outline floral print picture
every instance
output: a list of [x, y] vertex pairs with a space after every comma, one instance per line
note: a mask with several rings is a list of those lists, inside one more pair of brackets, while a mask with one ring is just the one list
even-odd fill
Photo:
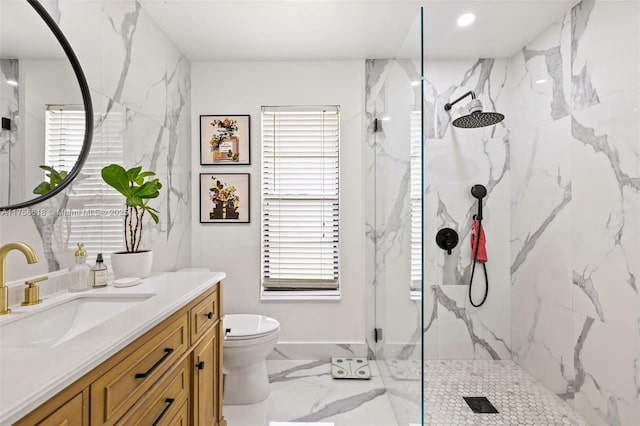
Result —
[[200, 223], [248, 223], [250, 219], [249, 212], [249, 173], [227, 174], [216, 174], [204, 173], [200, 175]]
[[220, 164], [224, 165], [245, 164], [250, 164], [250, 115], [200, 115], [200, 123], [201, 165], [213, 165]]

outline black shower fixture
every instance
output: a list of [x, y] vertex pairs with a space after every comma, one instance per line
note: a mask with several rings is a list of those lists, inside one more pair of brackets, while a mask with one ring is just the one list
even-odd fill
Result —
[[478, 211], [475, 218], [481, 221], [483, 219], [482, 208], [482, 199], [487, 195], [487, 191], [486, 187], [480, 184], [475, 184], [471, 189], [471, 194], [474, 198], [478, 199]]
[[[486, 264], [487, 260], [487, 255], [485, 243], [485, 235], [482, 224], [483, 216], [483, 198], [487, 196], [487, 191], [486, 187], [480, 184], [472, 185], [471, 191], [471, 195], [478, 200], [478, 207], [477, 214], [473, 215], [473, 221], [471, 239], [472, 257], [473, 255], [472, 268], [469, 284], [468, 292], [470, 304], [476, 308], [483, 305], [488, 298], [489, 282]], [[485, 281], [485, 291], [484, 296], [481, 302], [477, 304], [474, 301], [472, 295], [472, 288], [476, 265], [477, 262], [481, 263], [484, 271]]]
[[452, 249], [456, 247], [459, 241], [459, 237], [457, 233], [454, 229], [448, 228], [444, 228], [439, 230], [436, 236], [436, 242], [439, 247], [444, 250], [450, 255], [452, 254]]
[[483, 112], [483, 106], [481, 101], [477, 99], [474, 91], [470, 91], [452, 102], [444, 105], [445, 111], [450, 111], [453, 105], [459, 102], [470, 95], [472, 99], [468, 106], [469, 114], [458, 118], [452, 122], [453, 126], [461, 128], [479, 128], [497, 124], [505, 118], [504, 115], [496, 112]]

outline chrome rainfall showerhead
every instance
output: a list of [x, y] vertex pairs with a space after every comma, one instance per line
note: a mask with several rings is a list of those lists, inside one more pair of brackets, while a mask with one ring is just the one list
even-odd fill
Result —
[[444, 107], [445, 111], [450, 111], [453, 105], [471, 94], [472, 100], [469, 105], [469, 114], [458, 118], [453, 121], [452, 125], [459, 128], [479, 128], [494, 125], [502, 121], [505, 117], [504, 115], [496, 112], [483, 112], [482, 102], [478, 99], [477, 100], [474, 92], [472, 90], [451, 103], [447, 103]]

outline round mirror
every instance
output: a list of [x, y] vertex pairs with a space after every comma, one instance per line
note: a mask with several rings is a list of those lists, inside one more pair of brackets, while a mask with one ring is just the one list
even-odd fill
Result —
[[89, 153], [93, 128], [93, 112], [89, 90], [85, 77], [74, 52], [59, 27], [37, 0], [1, 0], [0, 6], [0, 114], [3, 120], [0, 132], [0, 211], [28, 207], [52, 197], [61, 191], [77, 176]]

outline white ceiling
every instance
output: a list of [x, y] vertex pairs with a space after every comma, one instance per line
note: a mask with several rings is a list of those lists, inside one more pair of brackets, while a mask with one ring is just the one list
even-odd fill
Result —
[[[278, 0], [141, 0], [143, 7], [191, 61], [253, 60], [307, 60], [418, 57], [420, 50], [420, 5], [425, 6], [425, 52], [428, 57], [449, 58], [508, 57], [528, 43], [575, 4], [577, 0], [509, 0], [436, 0], [432, 1], [374, 0]], [[477, 15], [476, 23], [469, 27], [459, 29], [456, 25], [457, 16], [470, 11]]]
[[66, 54], [47, 25], [26, 1], [18, 1], [0, 0], [0, 59], [61, 59], [66, 58]]

